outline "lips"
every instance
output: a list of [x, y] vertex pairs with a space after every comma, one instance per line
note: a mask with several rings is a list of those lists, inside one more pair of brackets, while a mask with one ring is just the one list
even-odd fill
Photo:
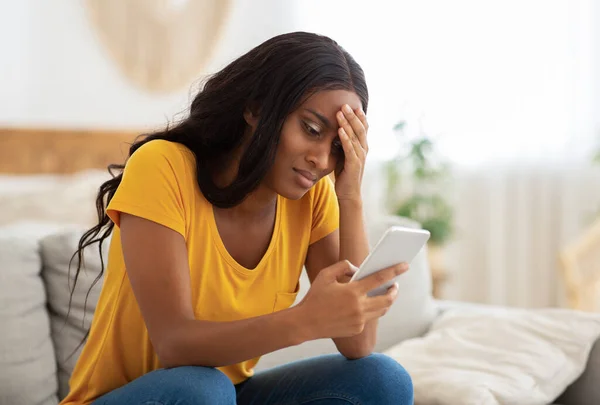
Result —
[[297, 172], [310, 181], [314, 182], [312, 183], [316, 182], [317, 178], [317, 176], [308, 171], [297, 169], [293, 169]]
[[295, 179], [298, 186], [299, 186], [304, 189], [308, 189], [312, 187], [316, 182], [317, 178], [317, 176], [308, 171], [297, 169], [293, 169], [296, 173]]

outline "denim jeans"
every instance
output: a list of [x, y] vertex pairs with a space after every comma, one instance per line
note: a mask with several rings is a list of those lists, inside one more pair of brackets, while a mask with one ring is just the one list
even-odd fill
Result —
[[227, 376], [215, 368], [187, 366], [153, 371], [97, 399], [92, 405], [114, 405], [118, 404], [139, 405], [287, 405], [304, 404], [325, 405], [350, 404], [359, 405], [413, 404], [413, 390], [411, 378], [404, 368], [394, 360], [382, 354], [374, 354], [357, 360], [349, 360], [339, 354], [316, 357], [298, 361], [260, 372], [240, 384], [233, 385]]

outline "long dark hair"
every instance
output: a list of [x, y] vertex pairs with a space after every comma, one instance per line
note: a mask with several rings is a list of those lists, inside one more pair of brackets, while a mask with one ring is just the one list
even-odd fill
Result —
[[[191, 104], [189, 115], [178, 123], [159, 132], [138, 137], [129, 148], [129, 157], [145, 143], [158, 139], [166, 140], [183, 144], [194, 153], [197, 164], [197, 180], [200, 190], [210, 203], [221, 208], [233, 207], [243, 201], [248, 194], [257, 188], [273, 164], [282, 126], [287, 116], [309, 95], [321, 90], [346, 90], [356, 92], [366, 113], [368, 102], [368, 92], [363, 71], [356, 61], [340, 46], [330, 38], [312, 33], [295, 32], [276, 36], [259, 45], [234, 61], [208, 79]], [[84, 233], [71, 260], [78, 258], [71, 298], [81, 269], [84, 249], [97, 242], [101, 260], [101, 270], [90, 289], [99, 281], [103, 274], [102, 243], [112, 232], [114, 225], [106, 213], [106, 207], [114, 195], [121, 181], [125, 164], [114, 164], [107, 167], [113, 178], [101, 185], [96, 201], [98, 224]], [[237, 176], [232, 183], [222, 188], [218, 187], [213, 180], [231, 153], [241, 145], [247, 124], [243, 115], [247, 108], [259, 111], [256, 129], [242, 156]]]

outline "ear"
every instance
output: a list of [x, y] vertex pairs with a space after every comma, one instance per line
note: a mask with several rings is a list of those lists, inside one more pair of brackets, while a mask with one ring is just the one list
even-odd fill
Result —
[[256, 129], [259, 117], [258, 109], [251, 106], [247, 106], [244, 112], [244, 118], [246, 122], [252, 129]]

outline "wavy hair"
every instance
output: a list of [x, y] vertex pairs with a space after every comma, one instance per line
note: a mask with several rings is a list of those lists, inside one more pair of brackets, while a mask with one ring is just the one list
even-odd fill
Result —
[[[155, 133], [141, 135], [129, 146], [129, 157], [145, 143], [158, 139], [181, 143], [194, 153], [197, 164], [197, 182], [202, 193], [212, 205], [222, 208], [232, 207], [242, 202], [247, 195], [257, 188], [273, 164], [283, 124], [288, 115], [296, 109], [307, 96], [321, 90], [346, 90], [355, 92], [361, 101], [363, 110], [367, 112], [368, 92], [363, 70], [350, 54], [333, 40], [325, 36], [304, 32], [293, 32], [274, 37], [255, 47], [209, 78], [193, 100], [189, 110], [189, 115], [178, 123]], [[69, 309], [81, 267], [84, 249], [97, 242], [101, 261], [101, 270], [89, 290], [101, 279], [105, 267], [102, 258], [102, 243], [112, 232], [114, 225], [106, 213], [106, 208], [120, 184], [125, 164], [112, 164], [107, 168], [113, 177], [101, 185], [96, 200], [98, 224], [85, 232], [79, 240], [78, 247], [70, 260], [78, 259], [69, 305]], [[222, 163], [242, 144], [247, 126], [244, 116], [246, 109], [259, 110], [257, 126], [241, 157], [236, 178], [228, 186], [220, 187], [212, 179], [224, 168]]]

